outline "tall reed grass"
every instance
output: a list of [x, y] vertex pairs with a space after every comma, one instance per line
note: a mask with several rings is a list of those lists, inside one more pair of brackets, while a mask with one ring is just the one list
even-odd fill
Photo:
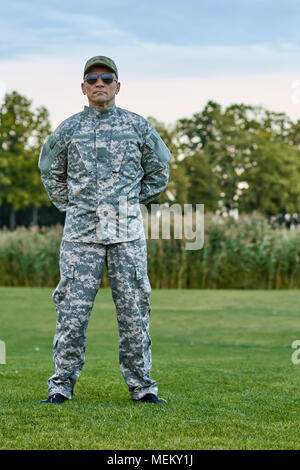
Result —
[[[300, 289], [300, 231], [280, 228], [272, 228], [266, 220], [258, 214], [251, 216], [240, 216], [238, 221], [231, 217], [226, 218], [205, 213], [205, 235], [203, 248], [199, 250], [185, 250], [185, 240], [171, 239], [147, 240], [148, 250], [148, 274], [153, 288], [227, 288], [250, 289]], [[0, 231], [0, 286], [44, 286], [53, 287], [59, 282], [59, 250], [62, 234], [62, 227], [58, 225], [48, 228], [19, 228], [13, 232], [5, 230]], [[102, 286], [109, 286], [106, 269], [103, 274]]]

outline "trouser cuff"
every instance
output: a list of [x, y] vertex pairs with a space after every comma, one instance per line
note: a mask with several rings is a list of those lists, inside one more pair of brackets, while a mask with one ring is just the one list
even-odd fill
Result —
[[158, 388], [156, 387], [150, 387], [146, 389], [142, 389], [138, 391], [132, 392], [130, 392], [132, 400], [139, 400], [147, 394], [149, 393], [153, 394], [157, 396], [158, 394]]
[[74, 394], [73, 389], [72, 389], [67, 385], [61, 384], [61, 383], [58, 385], [54, 383], [53, 383], [51, 379], [49, 379], [48, 382], [48, 388], [49, 396], [58, 393], [62, 395], [68, 399], [72, 399]]

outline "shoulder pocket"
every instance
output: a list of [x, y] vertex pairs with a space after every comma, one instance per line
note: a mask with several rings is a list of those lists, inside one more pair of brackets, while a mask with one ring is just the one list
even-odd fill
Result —
[[58, 143], [53, 134], [49, 136], [40, 153], [39, 159], [38, 166], [40, 170], [48, 170], [51, 166], [56, 156], [60, 154], [63, 150], [63, 149]]
[[158, 157], [161, 162], [166, 163], [164, 162], [169, 162], [170, 158], [170, 151], [161, 138], [159, 134], [155, 129], [147, 138], [145, 143]]

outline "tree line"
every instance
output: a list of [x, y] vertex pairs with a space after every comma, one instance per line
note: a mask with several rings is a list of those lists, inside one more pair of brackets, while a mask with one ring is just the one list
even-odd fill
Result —
[[[284, 113], [278, 113], [268, 110], [261, 106], [253, 106], [242, 104], [233, 104], [223, 109], [220, 104], [210, 100], [201, 111], [188, 118], [179, 119], [172, 125], [168, 126], [151, 116], [147, 118], [158, 131], [171, 151], [170, 178], [168, 186], [155, 202], [159, 203], [204, 204], [205, 212], [226, 213], [236, 208], [239, 213], [249, 214], [259, 212], [269, 219], [282, 217], [289, 222], [300, 223], [300, 120], [294, 122]], [[49, 225], [63, 221], [64, 217], [50, 202], [40, 178], [40, 173], [37, 166], [40, 150], [46, 138], [52, 132], [49, 113], [45, 106], [32, 110], [32, 101], [14, 91], [5, 95], [0, 111], [0, 227], [7, 226], [12, 230], [18, 225]]]

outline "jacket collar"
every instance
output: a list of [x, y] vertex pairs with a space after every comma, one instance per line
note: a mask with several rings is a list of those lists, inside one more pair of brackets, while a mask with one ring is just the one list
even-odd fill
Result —
[[84, 106], [84, 114], [94, 118], [99, 119], [110, 117], [114, 112], [116, 108], [116, 106], [114, 103], [111, 107], [104, 109], [98, 109], [94, 107], [90, 106]]

